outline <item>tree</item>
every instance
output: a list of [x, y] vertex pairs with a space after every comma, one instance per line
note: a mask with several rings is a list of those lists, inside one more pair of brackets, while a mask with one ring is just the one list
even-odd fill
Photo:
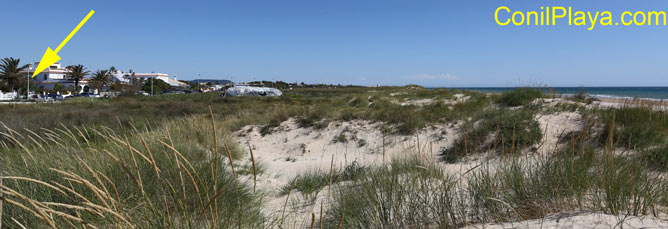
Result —
[[90, 73], [83, 65], [73, 65], [71, 66], [67, 66], [66, 69], [70, 70], [67, 74], [67, 78], [74, 81], [75, 83], [75, 90], [78, 94], [79, 88], [78, 90], [79, 83], [84, 77]]
[[91, 80], [91, 86], [98, 89], [98, 91], [101, 91], [106, 85], [111, 83], [111, 75], [108, 70], [98, 70], [93, 74], [93, 78]]
[[28, 65], [20, 66], [20, 59], [16, 59], [9, 57], [11, 58], [5, 58], [0, 61], [0, 77], [3, 81], [7, 83], [7, 85], [10, 91], [14, 91], [14, 88], [16, 84], [21, 78], [24, 70], [28, 68]]
[[63, 91], [64, 87], [62, 84], [56, 83], [53, 88], [54, 93], [55, 92], [59, 92]]
[[28, 90], [27, 85], [28, 87], [28, 80], [30, 81], [29, 86], [30, 86], [29, 90], [32, 91], [41, 91], [38, 87], [35, 80], [33, 78], [29, 77], [19, 77], [19, 80], [17, 80], [15, 86], [15, 90], [24, 93]]
[[150, 93], [151, 91], [151, 81], [153, 81], [153, 93], [156, 94], [161, 94], [169, 90], [171, 87], [169, 84], [162, 80], [153, 78], [148, 78], [145, 82], [142, 88], [143, 91]]

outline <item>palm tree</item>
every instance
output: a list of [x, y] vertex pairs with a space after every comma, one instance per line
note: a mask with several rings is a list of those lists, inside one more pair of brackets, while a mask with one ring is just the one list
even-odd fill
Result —
[[7, 82], [8, 86], [11, 91], [14, 91], [15, 82], [19, 81], [22, 76], [21, 72], [28, 68], [28, 64], [20, 67], [20, 59], [16, 59], [9, 57], [11, 58], [5, 58], [0, 61], [0, 78]]
[[111, 83], [111, 75], [109, 71], [107, 70], [98, 70], [93, 74], [93, 78], [90, 80], [98, 87], [98, 91], [101, 91], [102, 88], [109, 83]]
[[67, 78], [74, 81], [75, 83], [75, 91], [79, 91], [78, 87], [79, 83], [84, 77], [90, 73], [83, 65], [71, 65], [73, 66], [67, 66], [66, 69], [70, 70], [67, 74]]

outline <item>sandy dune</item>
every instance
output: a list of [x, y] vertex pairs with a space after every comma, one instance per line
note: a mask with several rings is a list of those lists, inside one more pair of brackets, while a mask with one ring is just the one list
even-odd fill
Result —
[[[330, 187], [323, 188], [320, 192], [305, 196], [293, 189], [289, 196], [279, 194], [280, 189], [299, 174], [312, 170], [329, 171], [331, 164], [338, 169], [355, 162], [362, 166], [379, 165], [394, 157], [417, 152], [432, 160], [437, 160], [439, 152], [443, 149], [451, 146], [459, 135], [461, 123], [444, 123], [427, 127], [410, 136], [392, 135], [383, 135], [381, 131], [382, 123], [359, 120], [347, 121], [332, 121], [324, 129], [300, 128], [294, 119], [290, 119], [274, 129], [272, 133], [264, 136], [260, 134], [261, 126], [247, 126], [236, 132], [238, 142], [247, 149], [249, 142], [253, 150], [257, 162], [263, 166], [264, 172], [258, 176], [258, 191], [265, 193], [265, 213], [285, 219], [284, 226], [292, 228], [307, 227], [310, 223], [312, 212], [319, 218], [320, 206], [326, 211], [328, 204]], [[469, 228], [608, 228], [622, 225], [628, 228], [668, 228], [668, 222], [654, 218], [628, 217], [619, 225], [621, 218], [615, 216], [590, 213], [563, 213], [536, 220], [501, 224], [473, 225]], [[581, 130], [583, 125], [582, 117], [576, 112], [557, 112], [535, 116], [544, 135], [543, 141], [535, 146], [540, 156], [560, 148], [559, 139], [569, 133]], [[475, 167], [488, 155], [482, 154], [466, 161], [453, 164], [439, 163], [449, 174], [456, 175]], [[571, 103], [560, 99], [542, 101], [548, 106], [564, 102]], [[334, 184], [330, 190], [335, 190], [346, 184]], [[456, 97], [460, 101], [467, 99], [462, 97]], [[252, 183], [252, 176], [247, 177]]]

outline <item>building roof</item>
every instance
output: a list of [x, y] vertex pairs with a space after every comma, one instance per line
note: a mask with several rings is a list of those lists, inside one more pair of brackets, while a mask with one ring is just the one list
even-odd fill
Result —
[[215, 84], [217, 83], [222, 84], [229, 84], [234, 83], [230, 80], [222, 79], [196, 79], [188, 81], [191, 83], [210, 83]]

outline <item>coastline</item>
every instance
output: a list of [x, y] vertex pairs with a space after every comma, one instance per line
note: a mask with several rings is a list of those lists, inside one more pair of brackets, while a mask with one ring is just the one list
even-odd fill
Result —
[[[664, 100], [668, 99], [668, 87], [532, 87], [540, 90], [547, 95], [557, 95], [570, 96], [582, 93], [595, 98], [615, 98], [632, 99], [655, 100]], [[512, 90], [521, 87], [452, 87], [450, 88], [444, 87], [442, 88], [461, 90], [475, 91], [485, 93], [490, 93], [497, 94]], [[427, 89], [437, 89], [437, 87]]]
[[593, 102], [602, 107], [623, 107], [627, 106], [636, 107], [645, 107], [653, 109], [664, 110], [668, 110], [668, 100], [662, 100], [642, 98], [634, 98], [612, 97], [595, 97], [598, 101]]

